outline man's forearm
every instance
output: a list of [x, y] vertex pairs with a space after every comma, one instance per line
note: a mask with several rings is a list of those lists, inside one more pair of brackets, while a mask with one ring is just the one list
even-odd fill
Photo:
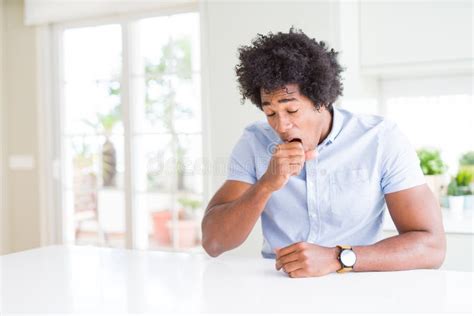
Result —
[[269, 190], [259, 181], [245, 192], [241, 197], [234, 201], [212, 207], [206, 214], [202, 222], [203, 240], [203, 246], [211, 256], [217, 256], [226, 251], [234, 248], [243, 243], [250, 233], [261, 214], [272, 192]]
[[411, 231], [385, 239], [373, 245], [367, 246], [354, 246], [353, 249], [357, 256], [357, 261], [354, 267], [354, 271], [385, 271], [439, 268], [444, 260], [446, 245], [445, 237], [443, 233], [433, 233], [426, 231]]

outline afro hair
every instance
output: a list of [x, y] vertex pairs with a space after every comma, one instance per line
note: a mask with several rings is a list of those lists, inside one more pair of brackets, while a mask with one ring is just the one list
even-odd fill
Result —
[[341, 80], [342, 69], [337, 60], [338, 53], [333, 49], [329, 49], [324, 42], [310, 38], [300, 30], [292, 27], [288, 33], [270, 33], [266, 35], [258, 34], [249, 46], [240, 46], [239, 51], [239, 58], [240, 62], [235, 68], [243, 103], [247, 98], [258, 107], [262, 109], [260, 93], [261, 89], [269, 92], [282, 88], [288, 84], [298, 84], [301, 93], [310, 99], [318, 110], [322, 105], [332, 110], [332, 105], [338, 97], [342, 95], [343, 87]]

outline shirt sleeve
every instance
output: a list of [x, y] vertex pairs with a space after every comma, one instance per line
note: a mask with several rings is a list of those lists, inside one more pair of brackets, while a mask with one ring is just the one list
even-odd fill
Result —
[[228, 165], [228, 169], [227, 180], [233, 180], [240, 181], [252, 184], [256, 183], [257, 180], [256, 175], [256, 171], [254, 155], [252, 148], [252, 141], [253, 137], [250, 131], [246, 129], [241, 137], [234, 147], [230, 157]]
[[382, 156], [382, 173], [381, 186], [384, 194], [392, 193], [417, 186], [426, 183], [425, 178], [421, 169], [419, 160], [415, 150], [405, 135], [401, 131], [396, 124], [392, 123], [386, 131], [382, 139], [381, 149], [383, 149]]

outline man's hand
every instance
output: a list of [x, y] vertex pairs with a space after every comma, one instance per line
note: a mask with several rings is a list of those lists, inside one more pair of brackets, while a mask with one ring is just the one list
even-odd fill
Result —
[[281, 144], [276, 147], [266, 172], [262, 177], [261, 180], [269, 190], [276, 191], [283, 187], [289, 180], [290, 176], [297, 175], [300, 173], [306, 160], [313, 159], [316, 155], [315, 151], [304, 152], [303, 145], [299, 142], [291, 142], [289, 143]]
[[322, 276], [337, 271], [340, 267], [339, 259], [337, 259], [339, 251], [337, 247], [329, 248], [305, 242], [299, 242], [284, 248], [275, 250], [276, 256], [276, 262], [275, 266], [277, 270], [283, 269], [290, 277], [309, 277]]

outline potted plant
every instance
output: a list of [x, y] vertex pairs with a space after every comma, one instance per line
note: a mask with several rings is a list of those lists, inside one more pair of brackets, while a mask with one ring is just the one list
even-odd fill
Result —
[[[193, 77], [190, 39], [186, 37], [171, 39], [161, 49], [161, 58], [157, 61], [145, 60], [145, 108], [146, 119], [154, 126], [164, 130], [169, 137], [166, 150], [170, 150], [174, 159], [172, 172], [175, 181], [170, 181], [156, 172], [157, 168], [148, 168], [147, 175], [147, 185], [150, 190], [174, 191], [178, 194], [182, 194], [187, 191], [185, 180], [185, 161], [187, 150], [183, 131], [179, 129], [178, 121], [192, 116], [193, 112], [189, 105], [182, 101], [177, 93], [181, 84], [191, 83]], [[176, 237], [176, 241], [179, 248], [187, 248], [195, 246], [198, 240], [199, 223], [196, 219], [196, 211], [200, 206], [200, 202], [187, 198], [177, 200], [182, 207], [179, 211], [177, 221], [172, 220], [172, 211], [168, 210], [152, 213], [156, 238], [171, 245], [171, 236]], [[166, 151], [155, 153], [149, 160], [157, 162], [165, 156]], [[151, 162], [149, 166], [155, 166]]]
[[474, 151], [470, 151], [465, 153], [461, 156], [461, 157], [459, 161], [460, 166], [474, 166]]
[[453, 177], [448, 185], [447, 190], [448, 197], [449, 201], [449, 207], [450, 211], [454, 214], [460, 214], [463, 212], [464, 204], [464, 197], [462, 192], [458, 185], [457, 180], [456, 182], [456, 177]]
[[440, 202], [441, 194], [445, 185], [444, 176], [447, 167], [441, 158], [440, 151], [435, 149], [422, 148], [417, 151], [418, 157], [420, 161], [420, 166], [425, 177], [427, 184], [431, 190], [434, 194], [437, 201]]
[[473, 209], [473, 194], [474, 172], [474, 168], [466, 166], [462, 166], [459, 170], [456, 176], [456, 182], [460, 190], [463, 195], [464, 201], [464, 209]]
[[201, 201], [196, 199], [188, 198], [184, 197], [186, 198], [179, 198], [178, 200], [179, 204], [183, 207], [183, 212], [180, 214], [182, 219], [196, 219], [197, 215], [197, 210], [201, 207], [202, 203]]
[[152, 220], [153, 226], [153, 235], [156, 242], [161, 246], [171, 246], [171, 236], [169, 230], [169, 224], [172, 218], [172, 212], [169, 210], [161, 210], [159, 211], [155, 211], [151, 213]]
[[[162, 126], [171, 137], [168, 146], [173, 149], [173, 156], [176, 160], [175, 166], [176, 170], [176, 182], [177, 190], [181, 191], [185, 190], [185, 169], [186, 147], [180, 134], [181, 132], [177, 128], [177, 121], [181, 119], [192, 117], [193, 111], [187, 104], [180, 102], [177, 94], [176, 82], [166, 74], [175, 73], [180, 83], [187, 83], [192, 81], [192, 67], [190, 39], [186, 37], [181, 38], [170, 39], [161, 51], [161, 57], [158, 63], [154, 63], [149, 61], [145, 62], [146, 83], [145, 96], [145, 110], [146, 116], [152, 125], [161, 124]], [[152, 181], [157, 181], [152, 172], [147, 177]], [[154, 93], [154, 86], [160, 86], [160, 91], [158, 94]]]
[[[102, 185], [105, 187], [115, 187], [116, 183], [117, 165], [116, 152], [115, 147], [110, 138], [114, 128], [121, 120], [121, 113], [120, 104], [118, 104], [108, 112], [104, 114], [102, 113], [97, 113], [94, 121], [82, 120], [85, 124], [93, 128], [96, 133], [102, 134], [105, 136], [105, 140], [102, 146]], [[119, 93], [109, 86], [110, 95]]]
[[174, 224], [171, 220], [167, 224], [171, 234], [174, 228], [177, 228], [177, 239], [178, 248], [190, 248], [196, 246], [198, 243], [198, 239], [199, 223], [197, 214], [197, 210], [202, 206], [202, 202], [198, 200], [184, 197], [185, 198], [179, 198], [178, 202], [182, 207], [179, 212], [178, 221]]
[[[459, 161], [460, 169], [464, 174], [459, 180], [464, 182], [465, 185], [469, 186], [470, 194], [465, 196], [464, 207], [465, 209], [474, 210], [474, 151], [465, 152], [461, 157]], [[460, 179], [464, 178], [463, 180]]]

